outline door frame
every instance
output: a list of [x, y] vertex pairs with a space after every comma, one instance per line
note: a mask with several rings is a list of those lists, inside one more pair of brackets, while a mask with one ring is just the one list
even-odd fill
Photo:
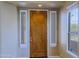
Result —
[[[48, 24], [49, 14], [48, 9], [28, 9], [28, 13], [29, 25], [29, 30], [30, 28], [30, 11], [47, 11], [47, 58], [49, 55], [49, 50], [48, 45], [49, 47], [48, 42], [49, 44], [48, 35]], [[29, 53], [28, 57], [30, 57], [30, 36], [29, 39]], [[29, 31], [29, 36], [30, 34], [30, 29]]]

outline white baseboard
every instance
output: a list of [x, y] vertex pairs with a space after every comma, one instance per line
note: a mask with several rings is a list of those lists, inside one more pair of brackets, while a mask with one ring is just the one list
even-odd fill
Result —
[[48, 58], [60, 58], [60, 56], [48, 56]]

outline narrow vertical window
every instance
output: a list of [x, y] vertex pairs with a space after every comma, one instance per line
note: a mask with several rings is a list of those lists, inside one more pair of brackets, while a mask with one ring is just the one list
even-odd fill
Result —
[[57, 41], [57, 18], [56, 11], [50, 11], [50, 27], [49, 25], [50, 29], [50, 46], [52, 47], [56, 47]]
[[20, 10], [20, 47], [24, 47], [26, 44], [26, 11], [24, 10]]

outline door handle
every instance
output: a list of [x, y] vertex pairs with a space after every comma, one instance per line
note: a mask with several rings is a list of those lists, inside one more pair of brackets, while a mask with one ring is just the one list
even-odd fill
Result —
[[32, 39], [29, 40], [32, 42]]
[[32, 41], [32, 36], [30, 39], [31, 43]]

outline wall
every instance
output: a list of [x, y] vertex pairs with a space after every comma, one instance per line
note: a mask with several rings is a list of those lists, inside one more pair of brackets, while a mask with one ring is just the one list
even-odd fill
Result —
[[68, 27], [67, 22], [67, 11], [66, 7], [73, 3], [74, 2], [66, 2], [62, 8], [60, 9], [59, 14], [59, 26], [58, 24], [59, 33], [58, 31], [59, 35], [58, 37], [59, 39], [59, 48], [60, 56], [63, 57], [68, 58], [73, 57], [75, 56], [70, 55], [67, 51], [67, 25]]
[[[1, 56], [1, 29], [0, 30], [0, 58]], [[1, 2], [0, 4], [0, 20], [1, 18]], [[0, 22], [1, 23], [1, 19]], [[1, 25], [0, 26], [1, 28]]]
[[17, 57], [18, 45], [18, 30], [17, 17], [17, 11], [15, 6], [13, 5], [8, 4], [3, 2], [0, 2], [0, 52], [1, 50], [0, 55], [2, 57]]

